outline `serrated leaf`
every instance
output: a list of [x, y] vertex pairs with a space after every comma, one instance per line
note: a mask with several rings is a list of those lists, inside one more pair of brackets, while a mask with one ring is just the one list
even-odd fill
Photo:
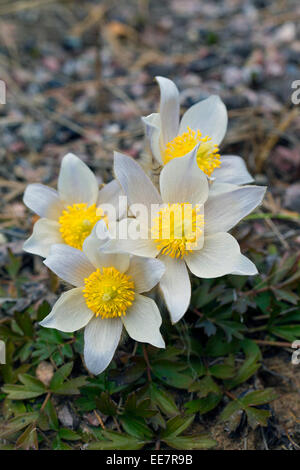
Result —
[[201, 398], [206, 396], [210, 393], [213, 393], [218, 394], [220, 390], [219, 387], [212, 377], [208, 375], [202, 379], [197, 381], [190, 385], [189, 390], [190, 391], [197, 392], [198, 396]]
[[15, 433], [21, 430], [30, 424], [34, 423], [38, 418], [40, 413], [36, 412], [31, 412], [29, 413], [21, 414], [5, 423], [1, 423], [0, 426], [0, 439], [4, 439], [6, 438], [10, 435]]
[[120, 369], [109, 370], [109, 380], [114, 382], [119, 387], [130, 384], [137, 381], [141, 377], [145, 374], [145, 363], [143, 358], [134, 358], [134, 363], [125, 368]]
[[234, 413], [235, 413], [242, 408], [242, 404], [237, 400], [236, 400], [229, 402], [223, 410], [220, 415], [219, 420], [222, 422], [228, 421]]
[[123, 434], [112, 431], [103, 431], [102, 434], [106, 440], [98, 441], [99, 442], [94, 442], [88, 445], [87, 449], [90, 450], [139, 450], [144, 446], [145, 442], [137, 439], [133, 437], [126, 434]]
[[28, 313], [26, 312], [22, 313], [17, 312], [15, 315], [16, 321], [18, 325], [21, 329], [25, 336], [32, 338], [34, 333], [34, 330], [31, 319]]
[[57, 370], [53, 376], [51, 381], [50, 384], [50, 390], [54, 391], [55, 392], [60, 389], [62, 385], [66, 378], [70, 375], [73, 368], [73, 362], [71, 362], [64, 365]]
[[299, 301], [299, 296], [290, 290], [276, 288], [273, 292], [277, 300], [283, 300], [288, 302], [294, 305], [297, 305]]
[[234, 367], [229, 365], [223, 364], [218, 364], [211, 366], [209, 369], [210, 374], [217, 378], [222, 379], [226, 379], [230, 378], [234, 376], [235, 371]]
[[179, 414], [179, 411], [174, 400], [172, 395], [155, 384], [151, 382], [150, 390], [150, 394], [151, 398], [156, 405], [160, 408], [160, 410], [168, 416], [173, 416]]
[[193, 400], [188, 402], [184, 405], [188, 413], [193, 413], [200, 412], [198, 413], [203, 414], [207, 413], [215, 408], [220, 402], [222, 398], [222, 394], [220, 392], [219, 394], [213, 393], [209, 393], [206, 397], [198, 399]]
[[58, 434], [61, 439], [72, 441], [80, 440], [81, 438], [81, 436], [79, 434], [72, 430], [67, 428], [60, 428]]
[[249, 426], [254, 429], [259, 425], [263, 426], [267, 426], [267, 423], [269, 418], [271, 414], [269, 410], [260, 409], [252, 407], [250, 407], [245, 410], [247, 415]]
[[28, 374], [19, 374], [19, 379], [24, 385], [28, 391], [30, 391], [44, 393], [46, 392], [46, 389], [43, 383], [35, 377], [32, 376]]
[[181, 450], [202, 450], [209, 449], [216, 446], [218, 443], [207, 434], [196, 436], [187, 436], [171, 437], [163, 441], [169, 446], [176, 449]]
[[195, 416], [194, 415], [190, 416], [180, 416], [180, 415], [174, 417], [167, 421], [166, 427], [167, 428], [163, 431], [161, 436], [163, 440], [166, 438], [176, 437], [177, 436], [183, 432], [191, 425], [193, 421]]
[[107, 416], [116, 416], [117, 412], [117, 406], [110, 397], [108, 393], [106, 392], [102, 392], [99, 398], [96, 398], [95, 401], [96, 405], [100, 412]]
[[245, 360], [243, 364], [238, 371], [235, 377], [231, 380], [226, 380], [225, 385], [228, 390], [233, 388], [242, 383], [247, 381], [260, 367], [260, 363], [255, 363], [250, 359], [246, 360]]
[[246, 394], [244, 397], [240, 398], [240, 401], [246, 406], [253, 406], [262, 405], [270, 402], [274, 400], [278, 397], [277, 393], [271, 388], [265, 388], [267, 389], [251, 392]]
[[192, 381], [192, 377], [188, 375], [178, 371], [179, 365], [175, 363], [168, 361], [157, 361], [152, 366], [152, 370], [155, 376], [164, 382], [173, 387], [182, 389], [186, 389]]
[[138, 439], [144, 440], [149, 440], [153, 437], [153, 433], [149, 427], [145, 424], [145, 420], [139, 417], [127, 415], [125, 413], [120, 419], [122, 425], [125, 431], [126, 432], [130, 435]]
[[44, 412], [46, 415], [48, 419], [49, 425], [52, 430], [56, 430], [56, 432], [59, 428], [59, 425], [56, 410], [53, 404], [51, 399], [49, 399], [46, 404], [45, 409], [44, 407]]
[[269, 332], [292, 343], [294, 341], [300, 338], [300, 325], [294, 325], [296, 324], [292, 325], [283, 325], [273, 326], [269, 327]]
[[68, 380], [61, 385], [60, 388], [55, 390], [55, 393], [61, 395], [73, 395], [80, 394], [80, 387], [84, 386], [87, 382], [87, 377], [83, 376], [81, 376], [76, 378]]
[[15, 400], [19, 400], [35, 398], [45, 393], [45, 390], [39, 392], [35, 391], [27, 390], [26, 386], [22, 385], [18, 385], [8, 384], [2, 387], [2, 391], [7, 394], [9, 399]]
[[37, 432], [35, 424], [30, 424], [27, 428], [18, 439], [16, 443], [16, 448], [18, 449], [20, 448], [26, 450], [32, 449], [34, 450], [38, 450], [38, 441]]

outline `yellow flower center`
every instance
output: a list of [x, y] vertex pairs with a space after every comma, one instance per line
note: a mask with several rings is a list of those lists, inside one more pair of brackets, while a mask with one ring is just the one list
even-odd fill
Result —
[[60, 230], [61, 235], [65, 243], [77, 249], [82, 249], [83, 242], [87, 236], [89, 236], [95, 224], [101, 219], [105, 218], [103, 211], [94, 204], [88, 207], [87, 203], [81, 203], [79, 204], [74, 204], [71, 206], [67, 206], [67, 210], [63, 210], [61, 217], [59, 218]]
[[193, 206], [187, 203], [176, 203], [169, 204], [162, 208], [154, 218], [152, 222], [152, 229], [151, 227], [152, 236], [161, 254], [169, 256], [173, 258], [183, 258], [186, 254], [191, 252], [196, 245], [199, 238], [203, 232], [202, 228], [204, 224], [204, 218], [200, 211], [199, 205]]
[[113, 267], [103, 267], [102, 270], [98, 269], [87, 278], [84, 280], [85, 284], [83, 292], [87, 306], [95, 313], [96, 317], [100, 315], [103, 318], [113, 318], [125, 316], [127, 310], [132, 304], [135, 297], [134, 287], [134, 283], [131, 279], [131, 277], [120, 272]]
[[199, 143], [201, 143], [197, 152], [197, 162], [200, 169], [210, 177], [214, 169], [220, 167], [221, 164], [218, 146], [212, 143], [212, 139], [208, 136], [203, 137], [199, 130], [196, 132], [188, 127], [188, 131], [176, 137], [168, 143], [165, 150], [163, 159], [165, 164], [175, 158], [184, 156], [188, 153]]

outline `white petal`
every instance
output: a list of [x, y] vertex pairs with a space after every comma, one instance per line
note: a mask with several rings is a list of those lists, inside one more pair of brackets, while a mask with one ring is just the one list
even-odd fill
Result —
[[227, 183], [240, 185], [252, 183], [254, 180], [248, 171], [245, 162], [241, 157], [232, 155], [221, 155], [221, 166], [213, 171], [213, 178], [215, 178], [217, 182]]
[[131, 276], [134, 282], [136, 292], [141, 293], [150, 291], [155, 285], [157, 285], [165, 271], [165, 267], [164, 263], [156, 259], [137, 257], [138, 256], [133, 256], [130, 261], [130, 265], [128, 271], [125, 273], [130, 276]]
[[232, 192], [234, 190], [238, 188], [238, 186], [234, 184], [226, 183], [215, 181], [211, 181], [209, 185], [209, 198], [228, 192]]
[[45, 218], [41, 218], [34, 224], [33, 231], [32, 235], [25, 242], [23, 246], [24, 251], [44, 257], [48, 256], [51, 246], [58, 243], [64, 243], [60, 233], [59, 228], [60, 227], [58, 222]]
[[66, 203], [71, 205], [77, 203], [85, 203], [89, 205], [96, 204], [98, 196], [98, 183], [95, 176], [85, 163], [73, 154], [69, 153], [62, 160], [60, 172], [58, 180], [58, 191], [61, 199]]
[[182, 117], [179, 129], [179, 134], [186, 132], [189, 126], [192, 130], [200, 130], [203, 136], [207, 136], [211, 137], [214, 144], [219, 145], [225, 135], [227, 128], [227, 123], [228, 121], [226, 108], [219, 96], [213, 95], [208, 98], [194, 105], [187, 110]]
[[157, 190], [149, 178], [145, 173], [139, 164], [130, 157], [117, 152], [114, 153], [114, 170], [116, 178], [118, 179], [124, 191], [128, 198], [128, 205], [137, 204], [143, 204], [150, 212], [151, 208], [151, 204], [161, 204], [161, 198]]
[[160, 177], [160, 190], [164, 202], [169, 203], [181, 203], [202, 204], [206, 201], [208, 194], [208, 181], [206, 175], [198, 168], [196, 157], [198, 147], [195, 147], [191, 152], [183, 157], [173, 159], [162, 169]]
[[161, 121], [159, 113], [152, 113], [152, 114], [141, 118], [145, 126], [145, 133], [150, 145], [151, 150], [155, 158], [159, 164], [163, 164], [162, 154], [162, 150], [160, 142], [161, 128]]
[[162, 322], [161, 316], [158, 308], [153, 299], [137, 294], [136, 295], [132, 306], [127, 310], [126, 315], [122, 317], [123, 323], [130, 337], [137, 341], [148, 343], [159, 348], [164, 348], [165, 344], [163, 339], [159, 330]]
[[160, 107], [159, 111], [161, 119], [162, 142], [166, 145], [177, 136], [179, 124], [179, 114], [180, 110], [179, 97], [179, 93], [177, 88], [174, 82], [169, 79], [163, 77], [157, 76], [156, 79], [159, 85], [160, 89]]
[[166, 267], [166, 271], [161, 280], [159, 285], [162, 292], [168, 309], [170, 313], [172, 324], [178, 322], [183, 316], [189, 307], [191, 296], [191, 285], [188, 272], [184, 260], [180, 259], [176, 259], [166, 256], [160, 256], [160, 258], [164, 263]]
[[41, 184], [30, 184], [25, 191], [23, 200], [25, 205], [41, 217], [47, 218], [49, 219], [58, 220], [64, 208], [62, 203], [56, 190]]
[[83, 251], [86, 256], [95, 268], [110, 267], [114, 267], [121, 272], [126, 272], [129, 266], [129, 260], [130, 258], [128, 254], [112, 253], [104, 253], [102, 250], [102, 242], [95, 235], [94, 231], [90, 236], [86, 238], [83, 244]]
[[62, 294], [53, 307], [50, 313], [40, 324], [42, 326], [48, 328], [53, 328], [65, 332], [74, 332], [84, 327], [90, 321], [94, 314], [87, 306], [82, 292], [82, 288], [74, 288]]
[[226, 275], [227, 274], [246, 274], [251, 275], [257, 273], [255, 266], [240, 253], [240, 248], [238, 242], [229, 233], [219, 233], [205, 237], [204, 245], [202, 249], [198, 251], [194, 251], [187, 255], [185, 259], [189, 268], [193, 274], [201, 278], [214, 278]]
[[85, 329], [84, 336], [84, 359], [87, 367], [91, 373], [97, 375], [104, 371], [111, 361], [120, 340], [122, 329], [122, 323], [119, 318], [113, 319], [102, 319], [99, 317], [94, 317], [88, 324]]
[[205, 234], [213, 234], [219, 232], [226, 232], [236, 225], [239, 221], [251, 212], [262, 202], [266, 189], [265, 187], [255, 186], [245, 186], [243, 187], [238, 187], [233, 191], [209, 197], [204, 208], [204, 213], [205, 227], [204, 225]]
[[58, 244], [51, 247], [50, 253], [44, 262], [45, 265], [55, 273], [59, 277], [72, 285], [80, 287], [80, 286], [84, 286], [84, 279], [95, 271], [95, 267], [90, 262], [83, 252], [65, 244]]
[[241, 254], [237, 260], [236, 263], [234, 270], [231, 274], [238, 275], [254, 275], [258, 274], [257, 268], [256, 267], [254, 263], [245, 256]]
[[124, 213], [127, 208], [124, 208], [120, 200], [120, 196], [124, 196], [124, 193], [119, 182], [117, 180], [113, 180], [107, 184], [100, 190], [98, 198], [97, 206], [100, 206], [104, 204], [111, 204], [116, 211], [116, 218], [123, 217]]

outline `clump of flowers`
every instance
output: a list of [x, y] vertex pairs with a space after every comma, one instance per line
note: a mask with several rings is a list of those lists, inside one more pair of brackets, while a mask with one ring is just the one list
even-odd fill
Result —
[[71, 153], [63, 158], [56, 191], [40, 184], [29, 185], [25, 192], [24, 203], [40, 217], [34, 225], [32, 236], [24, 243], [24, 250], [45, 257], [44, 264], [62, 279], [75, 287], [61, 295], [46, 318], [41, 322], [42, 326], [70, 332], [85, 328], [84, 360], [88, 369], [95, 374], [101, 373], [110, 363], [121, 338], [123, 327], [134, 340], [162, 348], [165, 344], [160, 332], [161, 314], [151, 294], [157, 287], [165, 302], [173, 324], [179, 321], [189, 308], [191, 297], [190, 274], [200, 278], [216, 278], [227, 274], [246, 275], [258, 274], [255, 265], [242, 254], [238, 243], [229, 231], [261, 203], [265, 192], [265, 187], [248, 185], [254, 181], [241, 157], [221, 154], [220, 145], [227, 128], [227, 113], [225, 105], [218, 96], [212, 96], [194, 105], [185, 112], [180, 121], [179, 108], [179, 93], [174, 83], [167, 78], [156, 77], [161, 91], [160, 111], [143, 118], [146, 136], [153, 157], [161, 165], [158, 188], [138, 163], [128, 156], [116, 152], [114, 158], [114, 180], [99, 189], [102, 183], [82, 161]]

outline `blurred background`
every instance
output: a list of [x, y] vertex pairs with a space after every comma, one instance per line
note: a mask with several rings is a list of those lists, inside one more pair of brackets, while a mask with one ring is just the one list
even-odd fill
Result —
[[162, 75], [174, 79], [181, 92], [182, 110], [213, 92], [221, 95], [229, 110], [229, 130], [222, 148], [223, 153], [242, 154], [259, 184], [270, 184], [271, 191], [266, 202], [269, 210], [278, 212], [282, 209], [295, 212], [300, 210], [300, 186], [299, 107], [291, 103], [292, 81], [300, 79], [299, 60], [300, 44], [299, 33], [300, 4], [295, 0], [278, 1], [260, 0], [232, 0], [207, 2], [196, 0], [171, 0], [87, 1], [20, 0], [0, 2], [0, 78], [6, 83], [7, 103], [0, 106], [0, 160], [1, 226], [4, 238], [13, 241], [24, 238], [31, 225], [20, 199], [26, 185], [31, 182], [54, 183], [62, 156], [70, 150], [79, 155], [95, 170], [103, 171], [106, 179], [110, 178], [113, 149], [119, 149], [137, 158], [143, 146], [143, 133], [140, 116], [157, 110], [159, 93], [153, 76]]

